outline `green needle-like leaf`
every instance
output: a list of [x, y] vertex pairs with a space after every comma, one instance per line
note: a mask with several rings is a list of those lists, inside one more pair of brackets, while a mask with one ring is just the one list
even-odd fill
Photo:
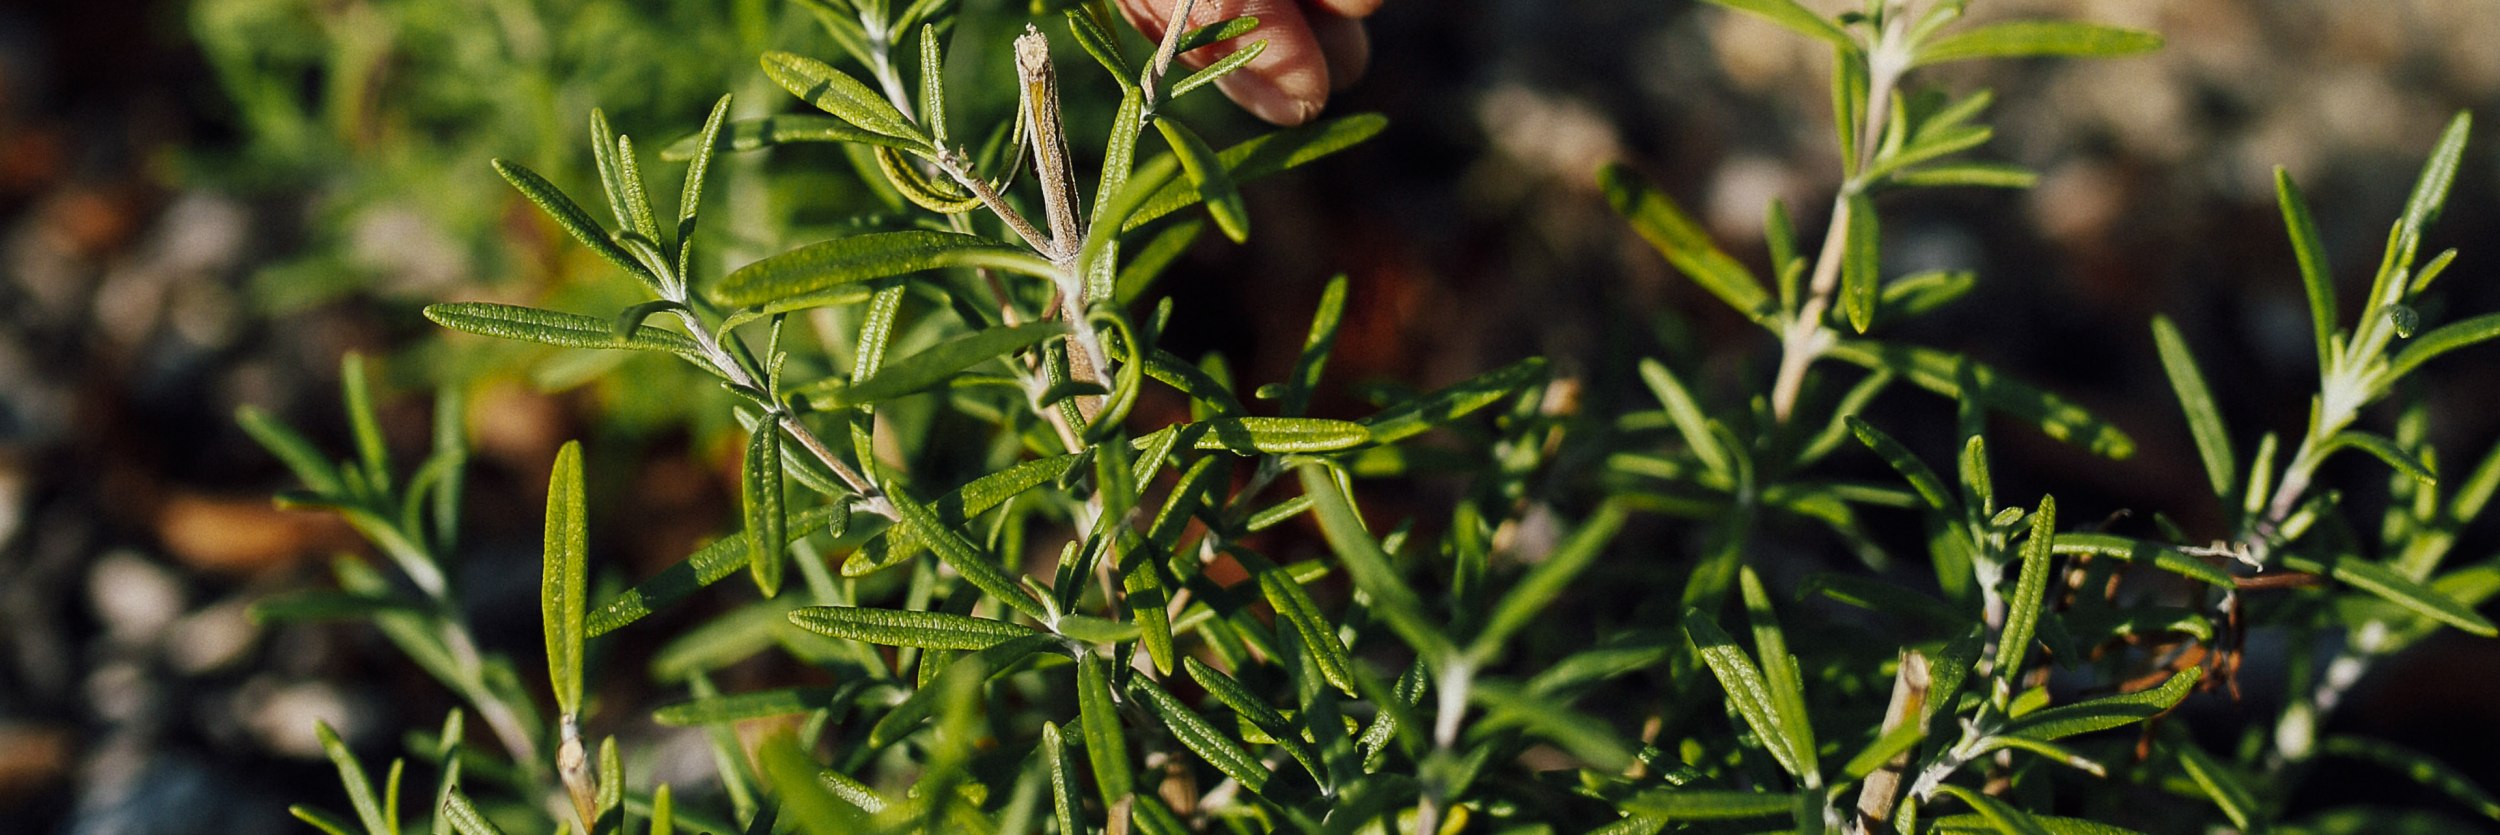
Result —
[[871, 378], [848, 386], [826, 386], [803, 393], [825, 392], [825, 400], [817, 405], [828, 408], [868, 404], [923, 391], [967, 369], [1066, 333], [1068, 326], [1057, 322], [1039, 322], [992, 328], [945, 341], [904, 358], [883, 364]]
[[1078, 696], [1081, 732], [1088, 760], [1104, 805], [1115, 807], [1131, 793], [1132, 775], [1123, 729], [1104, 663], [1090, 651], [1078, 656]]
[[2161, 685], [2142, 691], [2038, 710], [2013, 723], [2002, 733], [2042, 741], [2051, 741], [2071, 736], [2119, 727], [2149, 718], [2168, 710], [2186, 697], [2202, 674], [2201, 668], [2192, 667], [2174, 674]]
[[2418, 458], [2391, 439], [2379, 435], [2347, 429], [2334, 435], [2321, 447], [2321, 457], [2343, 449], [2356, 449], [2367, 453], [2386, 463], [2391, 467], [2425, 485], [2436, 484], [2436, 474], [2427, 462]]
[[2385, 768], [2442, 793], [2487, 819], [2500, 820], [2500, 799], [2496, 799], [2458, 769], [2427, 753], [2378, 739], [2341, 735], [2329, 737], [2321, 743], [2320, 750], [2324, 754], [2358, 760]]
[[2056, 504], [2053, 497], [2044, 496], [2030, 521], [2030, 534], [2022, 547], [2016, 587], [2007, 601], [2009, 608], [1993, 662], [2001, 693], [2010, 693], [2016, 680], [2020, 676], [2044, 611], [2046, 590], [2050, 577], [2055, 542]]
[[2236, 462], [2222, 418], [2193, 356], [2180, 333], [2167, 317], [2155, 316], [2153, 329], [2163, 367], [2181, 404], [2215, 496], [2226, 501], [2238, 483]]
[[673, 727], [690, 727], [780, 716], [795, 715], [825, 708], [844, 695], [843, 688], [799, 687], [700, 698], [658, 708], [653, 714], [654, 722]]
[[[1267, 417], [1221, 417], [1194, 424], [1184, 424], [1182, 428], [1203, 427], [1193, 448], [1201, 450], [1221, 450], [1243, 455], [1319, 453], [1349, 449], [1371, 440], [1371, 434], [1362, 424], [1332, 419]], [[1144, 439], [1140, 438], [1132, 445], [1142, 447]]]
[[689, 241], [695, 229], [703, 190], [707, 181], [711, 160], [720, 147], [719, 137], [726, 122], [733, 96], [726, 94], [716, 101], [690, 151], [689, 162], [682, 184], [676, 233], [679, 255], [678, 275], [681, 281], [686, 280], [691, 264], [685, 253], [690, 250]]
[[341, 483], [334, 464], [299, 433], [254, 406], [246, 405], [238, 408], [236, 415], [237, 422], [259, 444], [282, 462], [308, 489], [322, 496], [335, 496], [341, 491]]
[[[1387, 120], [1378, 114], [1363, 113], [1341, 117], [1258, 137], [1222, 150], [1217, 156], [1235, 184], [1245, 183], [1286, 170], [1296, 168], [1368, 140], [1386, 128]], [[1199, 190], [1187, 182], [1166, 182], [1146, 198], [1117, 225], [1123, 233], [1199, 201]]]
[[1986, 822], [2005, 835], [2051, 835], [2050, 831], [2031, 815], [2002, 800], [1956, 784], [1942, 782], [1937, 788], [1971, 806]]
[[1708, 418], [1687, 388], [1662, 364], [1651, 358], [1642, 358], [1638, 368], [1640, 376], [1652, 394], [1664, 408], [1669, 419], [1694, 454], [1713, 474], [1731, 485], [1735, 477], [1735, 462], [1731, 452], [1720, 444], [1718, 438], [1708, 429]]
[[896, 140], [892, 147], [924, 153], [931, 147], [927, 135], [883, 97], [859, 81], [818, 61], [789, 53], [765, 52], [761, 60], [764, 71], [776, 84], [820, 109], [864, 130]]
[[1648, 790], [1628, 799], [1621, 804], [1629, 812], [1653, 816], [1672, 822], [1683, 821], [1736, 820], [1779, 816], [1791, 813], [1797, 804], [1794, 794], [1695, 789]]
[[1013, 639], [1041, 633], [1027, 627], [1004, 621], [938, 612], [839, 606], [817, 606], [793, 610], [788, 618], [801, 628], [833, 638], [862, 641], [882, 645], [972, 651], [982, 650]]
[[1189, 709], [1170, 693], [1143, 675], [1132, 677], [1130, 690], [1134, 694], [1142, 694], [1146, 703], [1172, 732], [1174, 737], [1202, 759], [1253, 792], [1263, 791], [1271, 774], [1268, 768], [1210, 722]]
[[1359, 421], [1369, 430], [1371, 443], [1393, 444], [1518, 396], [1530, 388], [1547, 381], [1549, 364], [1543, 357], [1531, 357], [1468, 379], [1436, 391], [1406, 400]]
[[1056, 274], [1049, 262], [1021, 247], [957, 233], [911, 230], [863, 234], [812, 244], [754, 262], [725, 276], [713, 290], [714, 297], [728, 307], [747, 307], [814, 294], [845, 285], [939, 268], [989, 268], [1047, 278]]
[[2407, 202], [2401, 226], [2406, 241], [2408, 258], [2413, 244], [2417, 244], [2424, 229], [2437, 218], [2446, 201], [2459, 169], [2472, 120], [2471, 111], [2461, 111], [2449, 122], [2420, 174]]
[[1225, 235], [1237, 244], [1247, 242], [1249, 220], [1246, 207], [1234, 183], [1219, 157], [1196, 133], [1177, 121], [1168, 117], [1156, 119], [1154, 123], [1173, 150], [1188, 180], [1197, 190], [1210, 215]]
[[1268, 40], [1264, 39], [1247, 44], [1202, 68], [1172, 83], [1169, 98], [1175, 100], [1193, 91], [1218, 80], [1240, 69], [1263, 54], [1269, 44]]
[[1854, 48], [1857, 44], [1846, 31], [1832, 21], [1804, 7], [1794, 0], [1709, 0], [1714, 4], [1756, 15], [1788, 29], [1846, 48]]
[[1880, 229], [1878, 217], [1870, 199], [1862, 192], [1851, 192], [1847, 198], [1847, 227], [1843, 253], [1841, 298], [1843, 309], [1853, 329], [1862, 334], [1872, 325], [1880, 284]]
[[2500, 338], [2500, 312], [2455, 322], [2432, 330], [2412, 339], [2390, 361], [2386, 370], [2376, 377], [2381, 387], [2405, 377], [2432, 359], [2458, 349]]
[[647, 286], [656, 286], [647, 269], [616, 243], [598, 222], [544, 177], [521, 165], [496, 159], [490, 162], [498, 173], [565, 230], [567, 234], [597, 254], [645, 282]]
[[2159, 34], [2078, 21], [2052, 20], [2022, 20], [1979, 26], [1933, 41], [1918, 50], [1913, 66], [1980, 58], [2058, 56], [2089, 57], [2121, 56], [2156, 50], [2164, 43]]
[[1481, 631], [1468, 647], [1468, 656], [1482, 662], [1493, 659], [1510, 636], [1548, 608], [1564, 589], [1600, 556], [1624, 523], [1627, 514], [1619, 504], [1609, 503], [1601, 506], [1580, 528], [1534, 565], [1494, 606]]
[[2055, 554], [2068, 555], [2088, 554], [2150, 564], [2161, 569], [2222, 588], [2234, 587], [2235, 581], [2231, 574], [2199, 557], [2169, 545], [2110, 534], [2068, 532], [2057, 535], [2053, 550]]
[[1317, 753], [1284, 715], [1231, 677], [1206, 665], [1195, 658], [1184, 658], [1182, 662], [1190, 677], [1211, 695], [1284, 748], [1322, 786], [1329, 784], [1326, 772], [1319, 762]]
[[2314, 350], [2321, 373], [2333, 367], [2333, 338], [2339, 316], [2333, 281], [2319, 231], [2305, 198], [2286, 170], [2279, 167], [2275, 171], [2278, 202], [2298, 264], [2310, 310]]
[[671, 353], [705, 368], [711, 367], [694, 341], [680, 334], [654, 327], [633, 328], [630, 335], [618, 335], [613, 321], [576, 314], [520, 306], [483, 302], [459, 302], [428, 305], [424, 310], [426, 317], [442, 326], [467, 333], [572, 348], [644, 350]]
[[788, 542], [787, 519], [783, 498], [782, 435], [778, 416], [769, 415], [753, 430], [742, 469], [742, 491], [749, 546], [750, 570], [759, 590], [767, 599], [778, 594], [784, 570], [783, 554]]
[[928, 544], [939, 558], [976, 587], [1031, 618], [1045, 622], [1050, 620], [1042, 605], [1010, 578], [995, 559], [984, 553], [980, 547], [943, 522], [930, 507], [909, 498], [896, 483], [889, 481], [885, 484], [886, 497], [895, 507], [903, 523], [922, 541]]
[[1302, 464], [1297, 471], [1305, 493], [1314, 498], [1314, 511], [1331, 548], [1345, 564], [1357, 587], [1371, 598], [1371, 610], [1383, 620], [1436, 668], [1456, 650], [1448, 637], [1441, 632], [1436, 620], [1425, 615], [1422, 601], [1400, 575], [1368, 531], [1344, 491], [1326, 468], [1317, 464]]
[[2252, 831], [2263, 808], [2238, 774], [2228, 765], [2215, 759], [2184, 734], [2175, 734], [2172, 747], [2183, 770], [2232, 822], [2243, 831]]
[[1788, 651], [1785, 637], [1767, 591], [1751, 565], [1741, 565], [1739, 572], [1739, 584], [1755, 639], [1757, 654], [1762, 663], [1763, 681], [1790, 750], [1797, 753], [1803, 772], [1798, 775], [1807, 787], [1819, 787], [1821, 782], [1815, 737], [1805, 701], [1802, 678], [1795, 656]]
[[460, 835], [503, 835], [502, 831], [480, 813], [469, 798], [457, 788], [453, 788], [446, 796], [440, 812]]
[[[1888, 369], [1926, 390], [1957, 400], [1966, 398], [2035, 426], [2050, 437], [2077, 444], [2106, 457], [2122, 459], [2134, 454], [2135, 444], [2121, 429], [2082, 407], [2039, 388], [2009, 378], [1989, 367], [1952, 354], [1922, 347], [1863, 340], [1844, 340], [1826, 351], [1829, 356], [1871, 369]], [[1966, 374], [1975, 385], [1966, 392], [1961, 378]]]
[[1720, 627], [1698, 609], [1687, 609], [1684, 619], [1687, 636], [1695, 651], [1720, 683], [1740, 716], [1784, 771], [1800, 778], [1814, 770], [1811, 751], [1800, 752], [1793, 747], [1794, 736], [1787, 731], [1788, 718], [1780, 714], [1768, 684], [1761, 671]]
[[544, 532], [541, 605], [550, 678], [559, 714], [577, 716], [581, 707], [585, 601], [587, 578], [587, 537], [581, 449], [578, 441], [568, 441], [560, 450], [549, 479]]
[[[601, 635], [635, 622], [751, 565], [751, 551], [748, 532], [740, 531], [699, 548], [693, 555], [612, 598], [588, 615], [586, 624], [590, 638]], [[810, 536], [833, 526], [846, 525], [850, 511], [846, 505], [811, 509], [788, 517], [786, 533], [793, 540]]]
[[2500, 629], [2469, 606], [2409, 578], [2382, 564], [2354, 557], [2336, 560], [2329, 571], [2334, 578], [2429, 618], [2486, 637], [2500, 636]]
[[1749, 319], [1764, 321], [1773, 311], [1773, 303], [1760, 280], [1739, 262], [1718, 248], [1699, 225], [1667, 195], [1618, 163], [1599, 171], [1599, 183], [1613, 209], [1632, 223], [1635, 230], [1681, 272]]
[[1963, 514], [1959, 502], [1942, 480], [1932, 469], [1891, 436], [1855, 416], [1849, 416], [1844, 419], [1857, 438], [1899, 472], [1930, 508], [1950, 518], [1960, 518]]
[[385, 822], [386, 811], [374, 793], [371, 782], [355, 758], [335, 732], [325, 721], [315, 720], [316, 735], [325, 754], [338, 772], [359, 821], [369, 833], [384, 833], [396, 831]]
[[1260, 590], [1279, 617], [1302, 643], [1326, 681], [1350, 695], [1356, 691], [1351, 656], [1332, 624], [1320, 613], [1316, 604], [1287, 569], [1271, 567], [1256, 574]]

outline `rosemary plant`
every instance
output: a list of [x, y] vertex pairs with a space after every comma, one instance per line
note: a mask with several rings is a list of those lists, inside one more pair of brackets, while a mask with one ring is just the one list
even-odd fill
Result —
[[[404, 757], [375, 780], [324, 728], [355, 814], [295, 809], [326, 832], [398, 833], [407, 807], [440, 832], [1002, 832], [1921, 831], [2097, 832], [2199, 819], [2246, 829], [2280, 825], [2304, 774], [2324, 755], [2398, 765], [2495, 817], [2500, 805], [2434, 760], [2375, 741], [2320, 735], [2321, 721], [2373, 661], [2443, 627], [2495, 633], [2472, 607], [2500, 590], [2494, 563], [2442, 569], [2457, 534], [2500, 486], [2500, 450], [2446, 491], [2419, 398], [2399, 383], [2437, 355], [2500, 335], [2500, 315], [2423, 330], [2417, 302], [2455, 255], [2417, 256], [2461, 163], [2465, 118], [2444, 136], [2396, 225], [2363, 313], [2345, 324], [2300, 192], [2283, 179], [2282, 205], [2316, 316], [2321, 393], [2286, 464], [2267, 433], [2244, 462], [2175, 326], [2157, 320], [2154, 337], [2231, 528], [2199, 539], [2162, 518], [2156, 537], [2062, 527], [2055, 499], [1999, 495], [1983, 430], [1995, 414], [2114, 458], [2135, 448], [2114, 423], [1966, 357], [1878, 335], [1965, 294], [1972, 273], [1881, 274], [1879, 198], [1930, 186], [2028, 187], [2031, 173], [1963, 156], [1989, 141], [1987, 95], [1916, 87], [1920, 67], [1986, 57], [2123, 55], [2157, 47], [2153, 34], [2058, 20], [1966, 25], [1955, 0], [1877, 0], [1830, 20], [1787, 0], [1717, 0], [1830, 44], [1842, 177], [1819, 248], [1806, 252], [1785, 209], [1769, 212], [1770, 281], [1714, 246], [1672, 199], [1619, 164], [1599, 174], [1614, 207], [1679, 270], [1765, 330], [1778, 361], [1739, 393], [1689, 384], [1663, 361], [1639, 366], [1659, 408], [1587, 420], [1537, 357], [1346, 420], [1311, 415], [1348, 304], [1345, 281], [1330, 283], [1287, 378], [1245, 389], [1216, 355], [1192, 361], [1160, 346], [1173, 312], [1155, 281], [1210, 224], [1237, 242], [1251, 231], [1239, 184], [1342, 150], [1384, 129], [1378, 116], [1353, 115], [1215, 148], [1166, 106], [1256, 58], [1257, 44], [1182, 76], [1175, 55], [1259, 31], [1251, 18], [1124, 42], [1103, 2], [1049, 4], [1008, 44], [964, 45], [952, 1], [809, 0], [842, 60], [766, 52], [762, 73], [816, 113], [719, 101], [697, 131], [659, 152], [686, 165], [673, 222], [662, 223], [637, 146], [594, 113], [591, 140], [605, 217], [516, 162], [495, 168], [564, 231], [648, 295], [623, 311], [569, 312], [481, 302], [434, 304], [425, 315], [452, 330], [564, 347], [672, 354], [732, 394], [744, 429], [740, 527], [665, 569], [593, 597], [592, 508], [580, 445], [566, 444], [549, 479], [541, 578], [547, 681], [481, 651], [452, 593], [464, 460], [456, 399], [441, 400], [433, 456], [397, 482], [355, 360], [345, 374], [357, 455], [340, 464], [256, 413], [242, 421], [305, 482], [281, 501], [344, 514], [398, 573], [343, 558], [338, 590], [271, 600], [263, 616], [367, 619], [465, 703], [410, 751], [436, 777], [430, 803], [403, 803]], [[845, 234], [734, 266], [692, 243], [717, 155], [834, 142], [898, 208]], [[2207, 751], [2171, 710], [2232, 676], [2250, 625], [2349, 636], [2242, 745]], [[1765, 531], [1804, 523], [1869, 562], [1894, 550], [1868, 518], [1915, 513], [1933, 584], [1826, 571], [1789, 590], [1760, 562]], [[1960, 443], [1948, 477], [1860, 414], [1899, 382], [1956, 400]], [[652, 673], [682, 698], [650, 710], [600, 700], [601, 643], [664, 640]], [[948, 106], [949, 39], [1013, 68], [1015, 112], [966, 116]], [[1358, 481], [1428, 475], [1460, 486], [1448, 514], [1382, 525], [1358, 506]], [[2383, 458], [2398, 474], [2377, 524], [2319, 479], [2321, 461], [2348, 448]], [[653, 781], [653, 724], [706, 734], [718, 768], [695, 784]], [[676, 637], [649, 634], [648, 617], [740, 573], [735, 607]], [[766, 652], [803, 664], [817, 683], [722, 693], [710, 673]], [[1099, 154], [1072, 153], [1061, 96], [1118, 96]], [[1830, 462], [1864, 448], [1900, 474], [1899, 485], [1849, 481]], [[1135, 406], [1150, 393], [1187, 402], [1188, 420], [1158, 424]], [[1690, 562], [1658, 559], [1664, 529], [1705, 544]], [[2383, 400], [2406, 404], [2391, 436], [2358, 429]], [[1593, 478], [1551, 464], [1592, 449], [1606, 464]], [[1326, 557], [1292, 560], [1294, 529], [1325, 543]], [[2167, 797], [2157, 820], [2123, 799]], [[1747, 642], [1721, 625], [1740, 606]], [[1084, 58], [1053, 55], [1056, 31]]]

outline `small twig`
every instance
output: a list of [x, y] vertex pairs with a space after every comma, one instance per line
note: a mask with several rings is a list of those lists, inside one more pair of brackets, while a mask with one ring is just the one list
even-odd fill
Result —
[[[1931, 679], [1928, 661], [1922, 653], [1905, 649], [1901, 654], [1891, 697], [1877, 737], [1881, 740], [1912, 722], [1922, 722]], [[1858, 817], [1849, 825], [1852, 835], [1862, 835], [1888, 825], [1898, 800], [1902, 781], [1910, 762], [1910, 750], [1905, 749], [1864, 779], [1856, 806]]]
[[1189, 17], [1194, 10], [1195, 0], [1175, 0], [1157, 51], [1141, 74], [1139, 85], [1143, 98], [1143, 112], [1152, 116], [1158, 103], [1158, 89], [1176, 55], [1179, 42], [1189, 28]]

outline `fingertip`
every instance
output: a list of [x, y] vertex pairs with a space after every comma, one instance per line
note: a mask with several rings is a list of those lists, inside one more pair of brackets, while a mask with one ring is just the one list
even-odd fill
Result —
[[1313, 34], [1325, 60], [1332, 91], [1348, 89], [1363, 76], [1368, 65], [1370, 47], [1366, 27], [1355, 19], [1324, 16], [1314, 16], [1311, 21]]
[[1361, 18], [1375, 13], [1382, 4], [1382, 0], [1311, 0], [1313, 5], [1335, 15], [1350, 18]]
[[[1216, 86], [1252, 115], [1272, 123], [1289, 126], [1309, 122], [1324, 106], [1331, 88], [1332, 58], [1324, 52], [1309, 20], [1294, 0], [1198, 0], [1188, 22], [1195, 26], [1240, 16], [1256, 17], [1260, 24], [1250, 33], [1182, 54], [1182, 63], [1201, 68], [1256, 41], [1268, 41], [1264, 50], [1247, 65], [1217, 81]], [[1150, 39], [1160, 37], [1167, 25], [1170, 0], [1120, 0], [1121, 11]]]

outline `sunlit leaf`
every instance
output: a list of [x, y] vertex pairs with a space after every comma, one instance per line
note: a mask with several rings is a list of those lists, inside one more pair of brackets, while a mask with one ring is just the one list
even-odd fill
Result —
[[814, 606], [791, 611], [789, 620], [802, 628], [833, 638], [862, 641], [879, 645], [974, 651], [1037, 633], [1034, 629], [1003, 621], [937, 612], [841, 606]]
[[893, 147], [923, 152], [930, 147], [928, 137], [891, 103], [861, 82], [818, 61], [784, 52], [766, 52], [761, 61], [765, 74], [781, 87], [822, 110], [862, 129], [894, 140]]
[[550, 679], [559, 714], [578, 715], [582, 694], [585, 595], [587, 582], [587, 536], [580, 442], [568, 441], [560, 450], [549, 478], [544, 533], [541, 604]]
[[2021, 20], [1978, 26], [1938, 39], [1919, 48], [1913, 65], [1931, 64], [1979, 58], [2056, 56], [2099, 57], [2129, 55], [2158, 49], [2164, 42], [2159, 34], [2078, 21], [2056, 20]]
[[1024, 248], [964, 234], [918, 230], [860, 234], [804, 246], [743, 266], [721, 279], [711, 292], [723, 304], [735, 307], [757, 306], [787, 298], [808, 296], [845, 285], [939, 268], [989, 268], [1046, 278], [1056, 274], [1050, 263]]

